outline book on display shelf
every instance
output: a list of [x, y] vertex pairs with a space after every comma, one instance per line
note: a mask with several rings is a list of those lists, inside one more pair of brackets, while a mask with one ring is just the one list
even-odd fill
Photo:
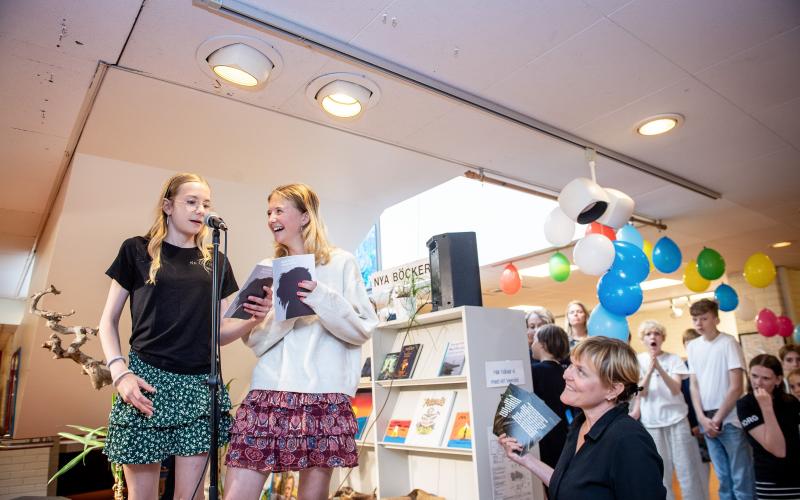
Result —
[[463, 341], [450, 341], [447, 345], [438, 374], [438, 376], [456, 376], [461, 375], [465, 361], [465, 349]]
[[383, 441], [389, 443], [395, 443], [400, 444], [404, 443], [407, 437], [411, 421], [409, 420], [394, 419], [389, 421]]
[[415, 413], [410, 426], [406, 444], [433, 447], [440, 447], [445, 434], [451, 410], [457, 393], [451, 390], [439, 390], [435, 391], [428, 391], [420, 393]]
[[397, 369], [398, 364], [401, 354], [400, 352], [391, 352], [393, 353], [388, 353], [384, 359], [379, 372], [377, 380], [388, 380], [393, 379]]
[[453, 424], [451, 428], [449, 438], [446, 444], [447, 447], [453, 448], [472, 449], [472, 430], [469, 412], [457, 412], [453, 421]]
[[409, 345], [405, 345], [401, 348], [400, 355], [393, 378], [398, 379], [406, 379], [411, 378], [417, 363], [422, 346], [421, 344], [411, 344]]
[[371, 366], [371, 357], [367, 357], [362, 367], [361, 373], [361, 377], [362, 381], [369, 381], [372, 379]]
[[366, 428], [372, 409], [372, 392], [368, 390], [357, 392], [354, 397], [351, 398], [351, 404], [358, 426], [358, 430], [355, 436], [356, 441], [364, 437], [363, 433]]

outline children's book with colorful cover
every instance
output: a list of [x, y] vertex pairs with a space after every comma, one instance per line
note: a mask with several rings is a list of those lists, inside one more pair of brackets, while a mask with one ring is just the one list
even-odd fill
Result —
[[393, 379], [397, 370], [398, 362], [400, 358], [401, 354], [400, 352], [393, 352], [387, 354], [383, 361], [377, 380], [386, 380]]
[[456, 396], [456, 391], [440, 390], [420, 393], [419, 399], [414, 416], [412, 420], [406, 444], [418, 446], [439, 447], [447, 430], [447, 425], [452, 407]]
[[358, 430], [355, 436], [356, 441], [364, 438], [364, 432], [366, 428], [369, 417], [372, 411], [372, 391], [358, 391], [355, 396], [351, 398], [351, 405], [358, 424]]
[[448, 342], [438, 374], [440, 376], [456, 376], [461, 375], [465, 361], [465, 349], [463, 341], [454, 341], [452, 342]]
[[420, 353], [422, 345], [420, 344], [410, 344], [402, 347], [394, 376], [397, 379], [407, 379], [412, 377]]
[[411, 422], [410, 420], [390, 420], [387, 426], [386, 432], [383, 441], [389, 443], [399, 443], [401, 444], [405, 442]]
[[469, 412], [458, 412], [455, 416], [450, 432], [450, 435], [446, 447], [457, 448], [472, 449], [472, 431]]

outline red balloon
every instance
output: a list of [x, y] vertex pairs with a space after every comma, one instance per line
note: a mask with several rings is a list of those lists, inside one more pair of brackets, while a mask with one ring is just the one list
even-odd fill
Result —
[[756, 327], [758, 332], [767, 337], [771, 337], [777, 334], [779, 328], [778, 319], [774, 313], [770, 309], [764, 308], [758, 314], [756, 318]]
[[512, 295], [518, 292], [522, 286], [520, 277], [517, 268], [512, 264], [508, 264], [502, 273], [500, 279], [500, 287], [503, 292], [509, 295]]
[[585, 235], [592, 234], [600, 234], [607, 237], [612, 241], [616, 240], [616, 235], [615, 231], [612, 227], [606, 226], [600, 223], [596, 222], [592, 222], [586, 226], [586, 230]]
[[793, 322], [786, 316], [781, 316], [777, 317], [777, 334], [783, 337], [788, 337], [792, 335], [794, 328]]

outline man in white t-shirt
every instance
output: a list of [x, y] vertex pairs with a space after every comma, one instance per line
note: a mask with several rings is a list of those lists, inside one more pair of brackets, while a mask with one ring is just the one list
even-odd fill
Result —
[[751, 500], [755, 498], [755, 484], [752, 452], [735, 411], [736, 401], [743, 395], [743, 375], [745, 366], [741, 347], [733, 337], [718, 330], [719, 319], [717, 303], [707, 298], [693, 303], [690, 309], [694, 327], [702, 336], [690, 342], [687, 347], [689, 362], [691, 396], [700, 426], [706, 438], [709, 452], [719, 483], [719, 500]]

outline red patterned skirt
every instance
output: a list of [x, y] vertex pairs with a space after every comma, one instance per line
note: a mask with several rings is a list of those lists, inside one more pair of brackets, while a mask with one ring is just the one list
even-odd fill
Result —
[[238, 409], [231, 433], [231, 438], [226, 458], [226, 466], [254, 470], [265, 473], [273, 472], [296, 471], [313, 467], [358, 467], [358, 452], [354, 437], [358, 428], [349, 397], [343, 394], [329, 393], [313, 394], [263, 390], [251, 390]]

